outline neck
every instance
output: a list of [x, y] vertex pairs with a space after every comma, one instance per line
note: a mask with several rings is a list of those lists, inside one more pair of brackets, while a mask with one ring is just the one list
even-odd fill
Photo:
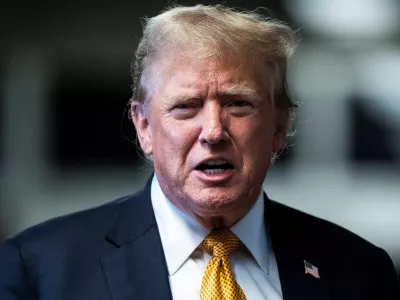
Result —
[[244, 217], [250, 210], [254, 203], [250, 203], [252, 204], [245, 208], [241, 207], [241, 209], [228, 212], [207, 214], [197, 214], [192, 212], [186, 211], [186, 213], [195, 218], [198, 223], [204, 228], [211, 229], [211, 230], [216, 229], [229, 229]]

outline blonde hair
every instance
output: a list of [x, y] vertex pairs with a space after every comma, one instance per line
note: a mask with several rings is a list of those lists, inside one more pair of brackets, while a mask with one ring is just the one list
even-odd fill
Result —
[[159, 78], [157, 72], [161, 64], [171, 64], [171, 53], [179, 53], [180, 57], [187, 58], [189, 55], [198, 59], [213, 57], [220, 61], [228, 59], [235, 59], [241, 63], [251, 63], [257, 68], [268, 68], [270, 80], [268, 88], [269, 95], [274, 99], [277, 108], [287, 110], [289, 114], [288, 135], [293, 135], [293, 124], [297, 105], [289, 97], [286, 84], [286, 72], [288, 61], [292, 55], [297, 45], [297, 36], [295, 31], [281, 22], [254, 12], [239, 11], [220, 5], [213, 6], [198, 5], [189, 7], [177, 6], [168, 9], [156, 16], [145, 20], [143, 36], [138, 46], [132, 66], [133, 86], [133, 99], [146, 107], [154, 92]]

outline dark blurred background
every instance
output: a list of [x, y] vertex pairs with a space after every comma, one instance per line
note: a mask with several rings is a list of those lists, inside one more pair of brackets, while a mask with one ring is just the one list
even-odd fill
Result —
[[[141, 32], [141, 17], [155, 15], [167, 5], [168, 1], [150, 0], [142, 2], [128, 1], [70, 1], [45, 2], [11, 1], [2, 4], [0, 15], [1, 48], [0, 53], [0, 241], [31, 225], [52, 217], [103, 203], [141, 188], [152, 170], [138, 155], [134, 144], [135, 132], [127, 117], [126, 106], [131, 94], [130, 63]], [[294, 97], [303, 104], [297, 123], [297, 133], [288, 152], [272, 169], [265, 184], [265, 189], [271, 198], [342, 225], [388, 251], [400, 271], [400, 41], [399, 2], [394, 0], [281, 0], [224, 1], [231, 6], [249, 9], [266, 6], [277, 17], [300, 29], [302, 42], [289, 69], [289, 84]], [[194, 1], [178, 1], [179, 4], [198, 4]], [[217, 1], [203, 1], [202, 4], [213, 4]]]

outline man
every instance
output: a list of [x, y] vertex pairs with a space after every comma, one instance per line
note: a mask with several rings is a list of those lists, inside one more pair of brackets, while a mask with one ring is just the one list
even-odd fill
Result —
[[269, 200], [261, 188], [271, 162], [283, 148], [290, 128], [295, 106], [288, 97], [285, 88], [286, 66], [295, 45], [295, 35], [289, 27], [255, 14], [239, 12], [220, 6], [176, 7], [148, 20], [137, 51], [134, 69], [134, 94], [132, 100], [132, 117], [143, 153], [154, 162], [154, 173], [143, 190], [100, 207], [48, 221], [7, 240], [0, 250], [0, 300], [53, 299], [114, 299], [251, 299], [286, 300], [309, 299], [321, 300], [336, 299], [390, 300], [400, 299], [400, 293], [392, 262], [384, 251], [339, 227]]

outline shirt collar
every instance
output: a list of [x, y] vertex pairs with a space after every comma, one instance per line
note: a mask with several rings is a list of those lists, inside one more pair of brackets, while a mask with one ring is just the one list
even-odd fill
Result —
[[210, 230], [204, 228], [193, 218], [175, 207], [166, 197], [162, 191], [156, 176], [154, 174], [151, 189], [151, 196], [153, 208], [155, 213], [156, 221], [158, 226], [169, 273], [171, 275], [175, 274], [177, 271], [210, 232]]
[[230, 229], [241, 241], [247, 248], [257, 262], [259, 266], [265, 273], [269, 274], [269, 249], [268, 240], [264, 217], [264, 197], [263, 190], [261, 190], [260, 194], [254, 205], [246, 215]]
[[[195, 219], [177, 208], [168, 200], [162, 191], [156, 176], [154, 174], [151, 187], [151, 198], [154, 211], [159, 230], [168, 269], [170, 277], [176, 273], [183, 264], [211, 231], [202, 227]], [[267, 238], [264, 223], [264, 200], [262, 190], [255, 204], [245, 217], [244, 217], [230, 229], [235, 233], [251, 253], [261, 268], [265, 273], [269, 273], [268, 256], [269, 256]]]

